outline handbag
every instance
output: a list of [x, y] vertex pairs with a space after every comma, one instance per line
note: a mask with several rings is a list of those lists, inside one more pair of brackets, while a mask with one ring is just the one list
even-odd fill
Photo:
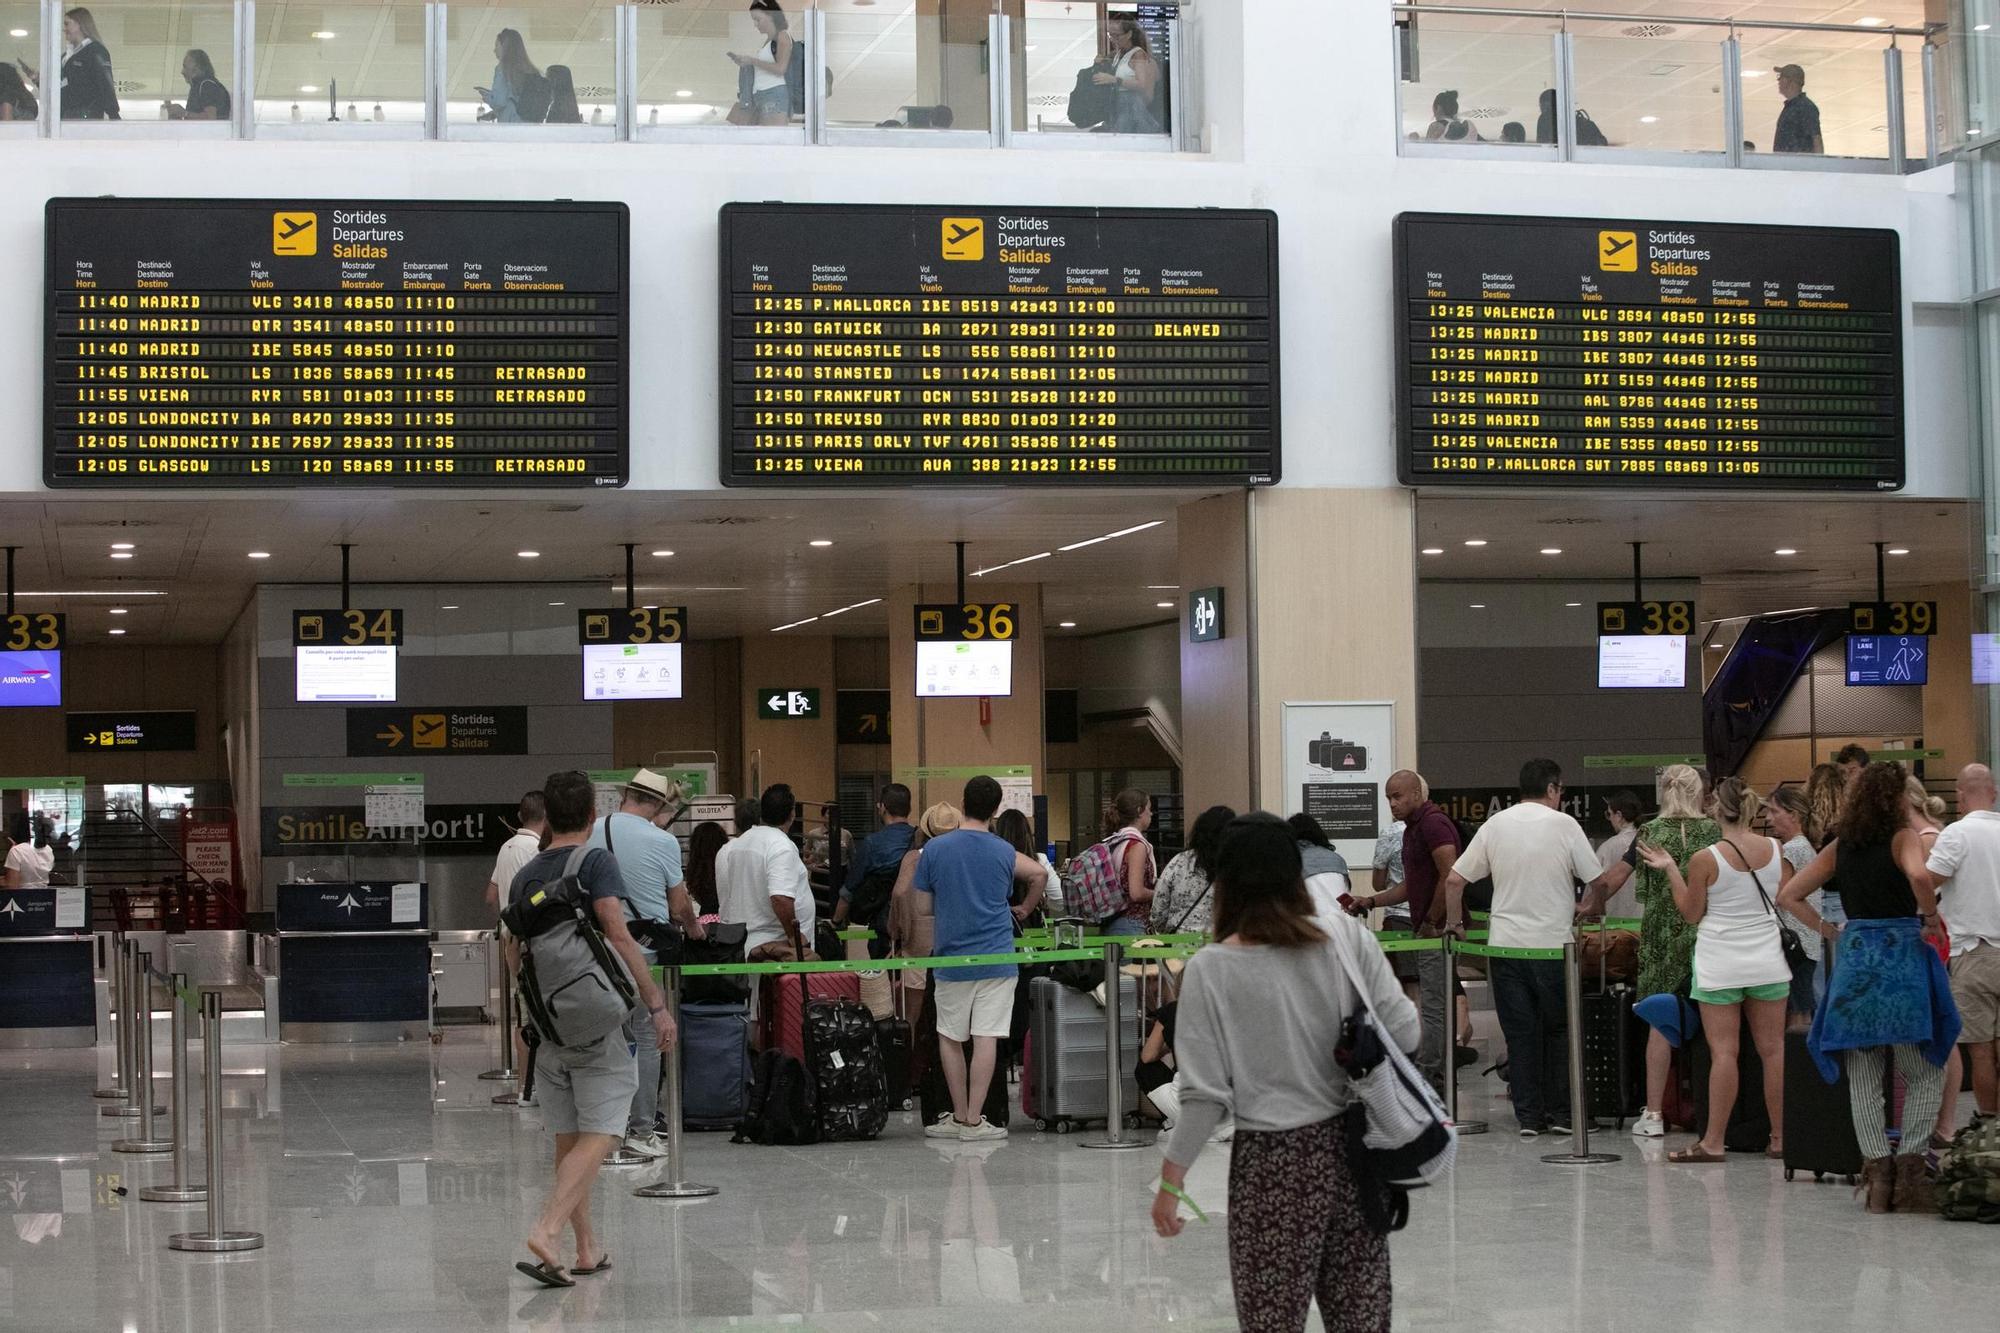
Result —
[[1368, 1122], [1361, 1140], [1365, 1162], [1356, 1166], [1393, 1186], [1408, 1189], [1426, 1186], [1452, 1170], [1459, 1137], [1441, 1098], [1389, 1035], [1364, 984], [1349, 934], [1360, 927], [1342, 920], [1330, 930], [1340, 964], [1361, 1000], [1361, 1009], [1348, 1017], [1335, 1057], [1352, 1083]]
[[[1789, 1005], [1794, 1012], [1811, 1013], [1816, 1007], [1813, 997], [1814, 962], [1805, 952], [1803, 945], [1787, 926], [1762, 882], [1760, 871], [1750, 871], [1750, 876], [1767, 910], [1773, 917], [1777, 928], [1782, 952], [1791, 974]], [[1774, 856], [1772, 864], [1778, 864], [1778, 856]], [[1746, 856], [1745, 867], [1749, 868]]]

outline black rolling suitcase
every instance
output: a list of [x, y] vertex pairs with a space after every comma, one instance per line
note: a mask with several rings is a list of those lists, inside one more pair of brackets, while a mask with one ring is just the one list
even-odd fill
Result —
[[[953, 1107], [938, 1055], [934, 985], [935, 977], [925, 991], [925, 997], [912, 1039], [926, 1056], [922, 1059], [923, 1071], [918, 1080], [918, 1097], [921, 1119], [928, 1126], [940, 1116], [952, 1113]], [[1002, 1041], [996, 1054], [995, 1072], [981, 1111], [989, 1123], [1003, 1127], [1009, 1126], [1011, 1097], [1006, 1072], [1010, 1061], [1009, 1043]], [[973, 1046], [968, 1040], [963, 1047], [969, 1065]]]
[[1633, 991], [1621, 985], [1581, 997], [1581, 1039], [1588, 1112], [1593, 1121], [1612, 1120], [1620, 1129], [1643, 1109], [1645, 1024], [1633, 1014]]
[[[1724, 1136], [1725, 1151], [1762, 1153], [1768, 1148], [1772, 1130], [1764, 1097], [1761, 1059], [1752, 1041], [1746, 1020], [1740, 1034], [1738, 1092]], [[1693, 1059], [1693, 1093], [1696, 1135], [1706, 1135], [1712, 1055], [1706, 1040], [1696, 1044]]]
[[1787, 1181], [1799, 1171], [1810, 1171], [1818, 1181], [1830, 1175], [1844, 1177], [1849, 1185], [1856, 1184], [1863, 1160], [1853, 1126], [1850, 1087], [1844, 1063], [1836, 1083], [1826, 1084], [1808, 1046], [1806, 1033], [1786, 1033], [1784, 1113], [1785, 1127], [1783, 1164]]
[[887, 1105], [892, 1109], [908, 1109], [912, 1103], [913, 1091], [912, 1073], [913, 1027], [900, 1013], [901, 997], [905, 988], [898, 983], [893, 986], [898, 1012], [890, 1017], [877, 1019], [875, 1023], [876, 1037], [884, 1072]]

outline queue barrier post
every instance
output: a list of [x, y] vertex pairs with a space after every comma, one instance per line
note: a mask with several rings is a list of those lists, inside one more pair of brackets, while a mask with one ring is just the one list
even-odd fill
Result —
[[1128, 1150], [1146, 1146], [1136, 1139], [1126, 1137], [1124, 1130], [1123, 1081], [1121, 1029], [1122, 1025], [1120, 987], [1123, 949], [1116, 937], [1105, 941], [1103, 952], [1104, 968], [1106, 1056], [1106, 1134], [1102, 1140], [1087, 1140], [1080, 1145], [1086, 1149], [1109, 1150]]
[[[139, 954], [136, 941], [126, 938], [122, 944], [119, 972], [123, 985], [123, 997], [119, 1019], [121, 1048], [120, 1054], [124, 1100], [99, 1109], [103, 1118], [139, 1118], [141, 1114], [140, 1099], [142, 1094], [150, 1104], [153, 1095], [151, 1087], [139, 1087], [138, 1068], [142, 1020], [142, 994], [147, 1023], [150, 1018], [150, 984], [139, 975]], [[154, 1105], [153, 1110], [165, 1109]]]
[[1458, 1028], [1456, 994], [1457, 972], [1457, 954], [1452, 934], [1448, 931], [1442, 935], [1441, 950], [1443, 959], [1445, 1024], [1447, 1038], [1443, 1072], [1446, 1109], [1460, 1137], [1489, 1133], [1489, 1124], [1485, 1121], [1466, 1121], [1459, 1118], [1457, 1074], [1460, 1033]]
[[216, 989], [202, 992], [205, 1165], [207, 1178], [206, 1229], [199, 1232], [176, 1233], [167, 1238], [170, 1250], [205, 1253], [245, 1251], [264, 1247], [264, 1236], [258, 1232], [226, 1230], [224, 1225], [225, 1177], [222, 1158], [222, 1126], [221, 1071], [222, 1054], [221, 995]]
[[1565, 986], [1567, 1041], [1571, 1104], [1572, 1147], [1570, 1152], [1545, 1155], [1541, 1159], [1544, 1163], [1563, 1165], [1587, 1165], [1621, 1161], [1620, 1155], [1590, 1152], [1589, 1137], [1588, 1093], [1584, 1071], [1581, 1026], [1580, 946], [1573, 937], [1564, 943], [1562, 960]]
[[680, 1030], [680, 968], [670, 965], [664, 972], [665, 1003], [676, 1035], [675, 1047], [663, 1054], [663, 1102], [667, 1125], [666, 1177], [661, 1182], [635, 1189], [634, 1196], [644, 1198], [689, 1199], [710, 1197], [719, 1193], [719, 1187], [686, 1181], [683, 1159], [683, 1099]]
[[107, 961], [108, 1000], [114, 1039], [114, 1075], [111, 1084], [95, 1089], [92, 1094], [94, 1099], [118, 1102], [124, 1101], [130, 1084], [128, 1030], [123, 1018], [125, 1005], [126, 975], [124, 967], [124, 953], [127, 944], [123, 930], [113, 934]]
[[144, 1202], [188, 1203], [205, 1201], [207, 1194], [205, 1187], [189, 1185], [187, 1159], [190, 1087], [188, 1081], [187, 1054], [187, 976], [182, 972], [171, 976], [171, 1081], [170, 1094], [173, 1177], [171, 1186], [150, 1186], [140, 1189], [137, 1196]]
[[[483, 1072], [477, 1077], [481, 1080], [514, 1082], [517, 1077], [514, 1061], [517, 1025], [516, 1002], [512, 978], [508, 976], [503, 953], [499, 1037], [501, 1049], [501, 1063], [499, 1068]], [[490, 1098], [493, 1105], [514, 1106], [520, 1103], [518, 1085]]]
[[135, 1102], [139, 1123], [136, 1137], [117, 1140], [112, 1144], [112, 1151], [123, 1154], [155, 1154], [173, 1151], [175, 1145], [171, 1140], [158, 1138], [155, 1132], [155, 1111], [153, 1088], [153, 1045], [151, 1027], [151, 952], [139, 951], [136, 955], [135, 973], [138, 981], [138, 1021], [134, 1026], [136, 1095]]

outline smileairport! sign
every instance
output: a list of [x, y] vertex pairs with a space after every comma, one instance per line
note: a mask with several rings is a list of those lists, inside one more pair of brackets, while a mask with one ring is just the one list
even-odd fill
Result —
[[261, 812], [261, 847], [264, 855], [281, 855], [288, 852], [319, 851], [361, 843], [420, 841], [431, 855], [493, 855], [512, 833], [508, 823], [517, 811], [509, 804], [426, 804], [424, 825], [370, 827], [359, 805], [264, 807]]

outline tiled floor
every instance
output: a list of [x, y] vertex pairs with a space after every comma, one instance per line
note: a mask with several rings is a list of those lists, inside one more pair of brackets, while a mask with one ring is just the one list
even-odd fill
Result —
[[[13, 1224], [0, 1238], [0, 1330], [127, 1333], [454, 1333], [458, 1330], [727, 1328], [971, 1330], [995, 1319], [1034, 1331], [1232, 1327], [1223, 1219], [1227, 1162], [1220, 1148], [1197, 1166], [1189, 1188], [1216, 1219], [1166, 1243], [1152, 1236], [1146, 1214], [1158, 1159], [1153, 1150], [1091, 1153], [1070, 1138], [1024, 1132], [997, 1146], [931, 1145], [900, 1115], [882, 1142], [787, 1149], [730, 1146], [722, 1135], [689, 1136], [690, 1176], [725, 1187], [720, 1198], [685, 1205], [633, 1198], [660, 1170], [606, 1172], [596, 1207], [615, 1267], [569, 1291], [538, 1291], [512, 1271], [523, 1229], [547, 1182], [547, 1143], [530, 1114], [490, 1107], [491, 1031], [455, 1031], [442, 1047], [230, 1047], [225, 1089], [229, 1224], [267, 1233], [264, 1250], [221, 1258], [168, 1251], [169, 1233], [201, 1226], [202, 1208], [137, 1203], [135, 1187], [167, 1178], [168, 1160], [113, 1155], [114, 1128], [89, 1097], [109, 1068], [98, 1053], [0, 1053], [0, 1196]], [[1993, 1326], [1995, 1232], [1921, 1217], [1865, 1218], [1839, 1184], [1785, 1183], [1777, 1165], [1753, 1158], [1707, 1168], [1666, 1166], [1663, 1149], [1611, 1133], [1595, 1141], [1624, 1160], [1579, 1170], [1539, 1162], [1564, 1141], [1521, 1144], [1510, 1131], [1466, 1140], [1454, 1182], [1418, 1196], [1412, 1226], [1393, 1240], [1398, 1328], [1478, 1330], [1871, 1330]]]

